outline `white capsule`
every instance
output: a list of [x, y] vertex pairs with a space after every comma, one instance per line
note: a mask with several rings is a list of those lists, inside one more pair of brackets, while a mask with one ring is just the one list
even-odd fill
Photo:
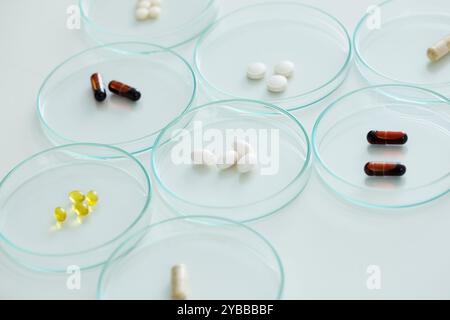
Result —
[[142, 21], [147, 19], [149, 15], [149, 9], [145, 8], [138, 8], [137, 10], [136, 8], [135, 15], [136, 19]]
[[260, 62], [252, 62], [254, 63], [250, 63], [247, 68], [247, 77], [252, 80], [259, 80], [265, 77], [266, 69], [267, 71], [266, 65]]
[[151, 5], [154, 6], [160, 6], [161, 4], [161, 0], [151, 0]]
[[294, 72], [295, 68], [295, 66], [293, 62], [286, 60], [282, 61], [281, 61], [275, 65], [274, 69], [274, 73], [278, 75], [281, 75], [287, 78], [291, 77]]
[[242, 157], [251, 152], [253, 152], [253, 148], [249, 143], [244, 140], [237, 138], [235, 138], [233, 146], [235, 152], [237, 153], [238, 159], [242, 158]]
[[191, 156], [192, 163], [195, 165], [201, 165], [212, 166], [216, 164], [217, 162], [217, 157], [210, 151], [206, 149], [202, 149], [200, 150], [196, 150], [192, 151]]
[[171, 287], [172, 291], [171, 295], [173, 300], [186, 300], [188, 295], [188, 291], [187, 274], [186, 266], [184, 264], [180, 264], [172, 267], [171, 272]]
[[238, 153], [234, 150], [229, 150], [224, 153], [220, 155], [217, 156], [217, 161], [216, 166], [221, 170], [225, 170], [235, 165], [238, 159]]
[[152, 3], [150, 0], [140, 0], [137, 4], [137, 8], [145, 8], [149, 9], [151, 7]]
[[267, 82], [267, 88], [269, 91], [277, 93], [285, 91], [287, 87], [287, 79], [285, 76], [279, 75], [274, 75], [270, 77]]
[[246, 173], [253, 170], [257, 165], [257, 157], [255, 153], [248, 153], [243, 157], [238, 160], [237, 165], [237, 170], [241, 173]]
[[157, 6], [152, 6], [149, 10], [149, 15], [148, 13], [149, 18], [154, 19], [158, 18], [159, 17], [161, 12], [161, 8]]
[[438, 61], [441, 59], [450, 52], [450, 35], [445, 38], [441, 40], [432, 47], [427, 50], [427, 54], [430, 60], [434, 62]]

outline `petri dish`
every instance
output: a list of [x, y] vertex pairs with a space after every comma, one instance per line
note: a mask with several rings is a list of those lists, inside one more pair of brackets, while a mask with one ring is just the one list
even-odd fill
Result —
[[[173, 51], [152, 44], [127, 42], [94, 47], [74, 55], [55, 68], [46, 78], [39, 91], [37, 102], [38, 115], [45, 133], [54, 145], [60, 145], [86, 142], [113, 145], [133, 154], [142, 152], [151, 148], [160, 130], [176, 117], [183, 113], [193, 103], [196, 93], [196, 81], [193, 71], [187, 61]], [[117, 80], [137, 88], [142, 94], [141, 100], [135, 102], [113, 94], [106, 88], [111, 80]], [[98, 102], [94, 99], [89, 77], [94, 73], [101, 73], [108, 95], [106, 101]]]
[[187, 295], [189, 300], [236, 300], [247, 299], [256, 300], [281, 299], [284, 283], [284, 273], [281, 260], [273, 246], [261, 235], [249, 227], [227, 219], [204, 216], [188, 216], [174, 218], [151, 225], [128, 239], [116, 249], [102, 269], [98, 284], [97, 295], [98, 299], [141, 299], [164, 300], [171, 299], [171, 269], [174, 265], [185, 264], [187, 273]]
[[[223, 217], [242, 222], [246, 222], [266, 217], [290, 203], [305, 187], [309, 179], [311, 159], [309, 137], [298, 120], [286, 111], [276, 106], [262, 102], [246, 100], [227, 100], [212, 102], [192, 109], [175, 120], [161, 132], [156, 141], [151, 160], [151, 168], [158, 185], [159, 193], [168, 206], [181, 215], [200, 214]], [[198, 166], [193, 164], [191, 157], [192, 151], [206, 149], [217, 155], [233, 150], [235, 138], [248, 142], [257, 156], [256, 167], [248, 173], [240, 173], [235, 165], [225, 170], [220, 170], [215, 166]]]
[[[351, 92], [334, 102], [321, 113], [313, 129], [312, 142], [316, 160], [315, 167], [321, 178], [330, 189], [347, 200], [366, 207], [385, 208], [405, 208], [427, 203], [444, 195], [450, 190], [450, 150], [448, 146], [450, 142], [450, 101], [443, 96], [423, 88], [401, 85], [380, 85]], [[401, 163], [406, 166], [406, 173], [400, 177], [370, 177], [365, 174], [363, 168], [368, 161]], [[366, 140], [367, 133], [372, 130], [402, 131], [408, 134], [408, 141], [403, 145], [370, 145]], [[417, 102], [398, 98], [402, 96], [414, 96], [419, 98]], [[433, 104], [425, 103], [420, 98], [439, 101]]]
[[[0, 183], [0, 241], [6, 255], [23, 266], [42, 272], [66, 272], [68, 267], [73, 266], [82, 269], [89, 269], [100, 265], [105, 262], [111, 253], [125, 238], [128, 233], [148, 225], [150, 221], [150, 213], [148, 209], [152, 193], [150, 180], [145, 170], [138, 160], [121, 149], [105, 145], [87, 144], [74, 144], [52, 148], [36, 154], [20, 163], [5, 176]], [[72, 210], [68, 194], [74, 190], [87, 191], [96, 190], [99, 196], [99, 201], [92, 212], [81, 221]], [[62, 225], [58, 225], [53, 217], [55, 207], [64, 207], [67, 212], [67, 219]]]
[[[427, 56], [427, 49], [449, 34], [450, 24], [450, 2], [443, 0], [422, 1], [418, 0], [389, 0], [375, 6], [365, 14], [359, 22], [354, 33], [353, 39], [356, 56], [355, 60], [358, 68], [363, 77], [372, 85], [391, 83], [419, 86], [432, 90], [450, 98], [450, 83], [448, 75], [450, 71], [450, 57], [445, 57], [438, 62], [431, 62]], [[439, 104], [439, 99], [435, 100]]]
[[[336, 90], [346, 77], [352, 54], [351, 40], [345, 27], [334, 17], [319, 9], [299, 3], [277, 1], [247, 6], [231, 13], [218, 20], [212, 27], [199, 38], [195, 51], [195, 67], [198, 76], [210, 96], [217, 99], [243, 98], [269, 102], [288, 110], [294, 110], [308, 106], [321, 100]], [[297, 66], [293, 76], [289, 78], [287, 90], [281, 93], [272, 93], [267, 90], [266, 82], [276, 64], [283, 60], [290, 60]], [[253, 62], [262, 62], [268, 67], [265, 80], [249, 80], [246, 76], [247, 66]]]
[[217, 0], [167, 0], [161, 1], [161, 16], [157, 19], [150, 19], [143, 21], [136, 20], [135, 15], [136, 6], [139, 1], [105, 0], [80, 0], [79, 5], [84, 29], [93, 40], [102, 44], [121, 41], [133, 41], [146, 42], [150, 41], [159, 45], [172, 48], [179, 46], [197, 37], [215, 21], [219, 12], [219, 4]]

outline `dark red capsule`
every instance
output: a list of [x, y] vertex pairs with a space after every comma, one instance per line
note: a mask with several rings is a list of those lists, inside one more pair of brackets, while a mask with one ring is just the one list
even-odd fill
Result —
[[120, 96], [125, 97], [133, 101], [138, 101], [141, 97], [141, 93], [134, 88], [118, 81], [111, 81], [108, 86], [109, 90], [115, 94], [116, 94]]
[[107, 96], [106, 90], [103, 83], [101, 75], [99, 73], [95, 73], [93, 74], [92, 74], [90, 79], [91, 83], [91, 85], [94, 95], [94, 97], [97, 101], [101, 102], [105, 100]]
[[401, 145], [406, 143], [408, 139], [408, 137], [406, 133], [399, 131], [379, 131], [373, 130], [368, 132], [367, 136], [367, 140], [370, 144], [385, 145]]
[[406, 172], [406, 166], [403, 165], [399, 163], [377, 162], [367, 162], [364, 168], [365, 173], [369, 176], [403, 176]]

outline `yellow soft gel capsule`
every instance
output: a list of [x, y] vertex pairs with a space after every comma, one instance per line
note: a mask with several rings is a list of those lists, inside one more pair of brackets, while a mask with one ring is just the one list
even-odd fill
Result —
[[75, 204], [78, 203], [82, 203], [85, 199], [86, 198], [84, 194], [81, 192], [77, 190], [76, 190], [69, 193], [69, 198], [71, 202]]
[[54, 211], [54, 216], [57, 222], [61, 223], [65, 221], [67, 217], [67, 213], [66, 210], [61, 207], [56, 207]]
[[79, 203], [74, 203], [72, 207], [73, 210], [78, 216], [83, 217], [87, 216], [88, 215], [90, 211], [88, 206], [83, 202], [77, 202]]
[[97, 192], [92, 190], [86, 194], [86, 201], [89, 206], [95, 206], [98, 202], [99, 198]]

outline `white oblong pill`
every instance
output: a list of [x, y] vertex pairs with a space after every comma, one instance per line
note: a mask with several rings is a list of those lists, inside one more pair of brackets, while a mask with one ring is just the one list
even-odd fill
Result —
[[220, 155], [217, 156], [217, 161], [216, 166], [221, 170], [225, 170], [235, 165], [238, 160], [238, 153], [234, 150], [229, 150], [224, 153]]
[[277, 93], [285, 91], [287, 87], [287, 79], [285, 76], [279, 75], [274, 75], [270, 77], [267, 82], [267, 89], [272, 92], [276, 92]]
[[171, 287], [172, 291], [171, 293], [172, 299], [177, 300], [186, 300], [188, 296], [187, 272], [185, 264], [179, 264], [172, 267], [171, 272]]
[[135, 15], [136, 19], [142, 21], [147, 19], [149, 15], [149, 9], [145, 8], [138, 8], [137, 10], [136, 8]]
[[241, 173], [246, 173], [252, 171], [257, 165], [257, 158], [256, 154], [252, 153], [248, 153], [243, 157], [238, 160], [237, 165], [237, 170]]
[[159, 17], [161, 12], [161, 8], [157, 6], [152, 6], [149, 10], [149, 15], [148, 13], [149, 18], [154, 19], [158, 18]]
[[249, 143], [244, 140], [240, 139], [236, 137], [234, 141], [233, 147], [235, 152], [237, 152], [238, 158], [239, 159], [251, 152], [253, 152], [253, 148]]
[[152, 3], [150, 0], [140, 0], [137, 4], [137, 8], [147, 8], [147, 9], [151, 7]]
[[247, 77], [252, 80], [259, 80], [265, 77], [265, 74], [267, 69], [266, 65], [260, 62], [252, 62], [254, 63], [250, 63], [247, 67]]
[[291, 77], [294, 72], [295, 68], [295, 64], [293, 62], [286, 60], [282, 61], [281, 61], [275, 65], [274, 70], [274, 72], [275, 74], [284, 76], [288, 78]]

